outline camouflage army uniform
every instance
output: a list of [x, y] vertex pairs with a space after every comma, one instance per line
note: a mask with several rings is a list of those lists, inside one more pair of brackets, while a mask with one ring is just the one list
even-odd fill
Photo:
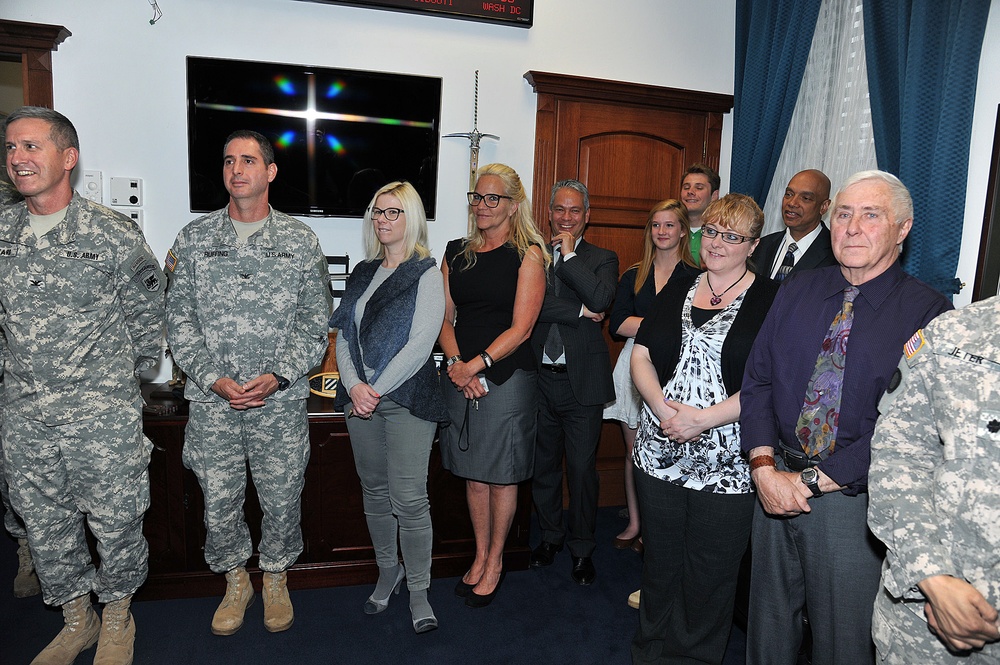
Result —
[[[149, 504], [148, 465], [151, 446], [142, 433], [138, 373], [155, 365], [163, 330], [163, 296], [166, 280], [137, 226], [126, 217], [74, 194], [63, 221], [41, 238], [36, 238], [29, 225], [26, 206], [21, 203], [0, 210], [0, 327], [5, 335], [4, 386], [2, 394], [4, 461], [12, 505], [24, 520], [46, 604], [61, 605], [94, 589], [103, 603], [131, 595], [146, 578], [148, 546], [142, 535], [142, 517]], [[99, 543], [103, 561], [96, 574], [84, 535], [84, 517]]]
[[[881, 418], [872, 441], [869, 524], [874, 534], [887, 544], [888, 554], [882, 569], [882, 592], [876, 597], [872, 634], [883, 663], [1000, 663], [1000, 643], [987, 644], [983, 651], [957, 658], [929, 631], [924, 616], [924, 597], [916, 584], [933, 575], [950, 575], [971, 583], [995, 609], [1000, 607], [1000, 353], [1000, 299], [994, 298], [941, 315], [909, 341], [898, 371], [880, 405]], [[892, 386], [901, 377], [902, 383], [893, 391]]]
[[[10, 503], [8, 485], [3, 471], [2, 454], [2, 440], [0, 440], [0, 499], [4, 512], [3, 520], [6, 530], [15, 538], [22, 539], [28, 537], [23, 523], [13, 510]], [[0, 174], [0, 206], [10, 205], [24, 199], [10, 182], [6, 179], [5, 174]], [[0, 391], [2, 391], [2, 356], [3, 344], [2, 333], [0, 333]], [[2, 421], [0, 421], [0, 429], [2, 429]], [[2, 418], [2, 412], [0, 412], [0, 418]]]
[[[184, 394], [192, 403], [183, 452], [184, 463], [197, 475], [205, 498], [206, 560], [214, 572], [225, 572], [244, 565], [254, 550], [242, 512], [248, 462], [263, 512], [259, 567], [267, 572], [282, 572], [301, 554], [300, 503], [309, 448], [306, 401], [308, 394], [307, 372], [320, 362], [328, 345], [327, 322], [331, 307], [327, 265], [317, 237], [306, 225], [273, 209], [264, 226], [240, 246], [226, 208], [194, 220], [180, 232], [165, 262], [171, 272], [167, 300], [168, 339], [174, 359], [189, 377]], [[263, 407], [236, 411], [210, 388], [222, 376], [242, 383], [271, 371], [290, 380], [291, 386], [270, 396]]]

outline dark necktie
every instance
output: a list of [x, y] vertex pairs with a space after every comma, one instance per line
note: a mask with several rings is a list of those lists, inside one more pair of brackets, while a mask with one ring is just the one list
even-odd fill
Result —
[[[544, 347], [545, 354], [552, 363], [556, 362], [563, 353], [564, 347], [558, 327], [557, 323], [551, 323]], [[556, 265], [561, 260], [561, 252], [557, 249], [554, 253], [552, 268], [553, 290], [554, 294], [558, 297], [560, 290], [560, 281], [556, 274]]]
[[859, 291], [857, 287], [852, 286], [845, 289], [842, 307], [835, 317], [825, 338], [812, 375], [796, 427], [796, 436], [807, 456], [813, 457], [834, 449], [837, 433], [847, 346], [853, 319], [853, 303]]
[[791, 271], [794, 266], [794, 254], [797, 249], [797, 244], [793, 242], [788, 247], [786, 253], [780, 266], [774, 277], [776, 281], [781, 282]]

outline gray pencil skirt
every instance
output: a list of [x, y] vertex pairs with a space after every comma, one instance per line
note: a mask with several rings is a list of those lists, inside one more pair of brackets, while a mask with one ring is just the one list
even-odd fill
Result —
[[500, 385], [488, 381], [489, 393], [477, 401], [466, 399], [446, 377], [442, 376], [442, 389], [452, 425], [443, 429], [440, 435], [440, 444], [443, 466], [457, 476], [468, 479], [493, 484], [514, 484], [530, 478], [533, 473], [533, 468], [537, 415], [537, 374], [533, 371], [516, 370], [509, 380]]

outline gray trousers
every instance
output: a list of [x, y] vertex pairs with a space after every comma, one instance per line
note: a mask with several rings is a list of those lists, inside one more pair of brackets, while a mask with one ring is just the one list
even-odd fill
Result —
[[812, 512], [789, 518], [776, 518], [765, 513], [758, 502], [755, 509], [752, 533], [752, 567], [747, 646], [747, 665], [795, 665], [802, 638], [803, 609], [807, 610], [813, 640], [812, 665], [862, 665], [874, 663], [875, 654], [871, 636], [872, 607], [878, 590], [884, 549], [867, 528], [867, 494], [850, 497], [834, 492], [808, 501]]
[[[539, 521], [542, 541], [561, 546], [565, 541], [573, 557], [590, 557], [596, 547], [595, 537], [599, 482], [596, 466], [596, 457], [603, 417], [603, 405], [582, 405], [576, 400], [567, 373], [556, 374], [543, 369], [538, 374], [539, 403], [532, 487], [533, 501]], [[563, 525], [563, 456], [566, 460], [566, 480], [569, 496], [567, 527]]]
[[[142, 434], [140, 413], [135, 411], [109, 413], [66, 424], [49, 425], [8, 412], [3, 415], [4, 472], [9, 483], [12, 507], [23, 519], [45, 603], [57, 606], [95, 590], [101, 602], [109, 602], [133, 594], [145, 580], [147, 573], [148, 545], [142, 533], [142, 518], [149, 505], [148, 463], [152, 445]], [[96, 572], [85, 537], [84, 519], [95, 537], [102, 563]]]
[[430, 453], [437, 424], [413, 416], [407, 409], [383, 398], [370, 420], [353, 417], [347, 420], [357, 471], [362, 484], [364, 509], [379, 568], [390, 568], [398, 563], [397, 535], [406, 570], [407, 586], [410, 590], [429, 589], [433, 532], [427, 492], [427, 476]]
[[249, 465], [263, 515], [259, 548], [259, 568], [268, 572], [280, 572], [292, 565], [303, 549], [301, 526], [301, 497], [309, 454], [308, 417], [305, 400], [269, 401], [262, 407], [238, 412], [221, 400], [217, 402], [191, 402], [182, 460], [196, 475], [204, 495], [206, 532], [205, 559], [212, 571], [222, 573], [244, 565], [253, 553], [253, 546], [243, 510]]

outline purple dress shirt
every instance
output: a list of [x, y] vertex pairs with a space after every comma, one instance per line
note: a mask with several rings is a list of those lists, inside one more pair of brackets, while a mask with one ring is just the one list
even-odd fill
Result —
[[[953, 309], [951, 303], [936, 290], [903, 272], [897, 261], [882, 274], [860, 285], [854, 308], [854, 320], [849, 339], [835, 451], [817, 467], [845, 489], [846, 496], [866, 491], [870, 454], [870, 442], [878, 415], [877, 405], [901, 357], [904, 343], [918, 330], [941, 313]], [[741, 390], [741, 434], [744, 453], [761, 446], [779, 448], [779, 439], [790, 449], [800, 450], [795, 428], [820, 348], [831, 322], [842, 306], [844, 289], [850, 286], [838, 265], [794, 274], [785, 280], [756, 339], [748, 361]]]

